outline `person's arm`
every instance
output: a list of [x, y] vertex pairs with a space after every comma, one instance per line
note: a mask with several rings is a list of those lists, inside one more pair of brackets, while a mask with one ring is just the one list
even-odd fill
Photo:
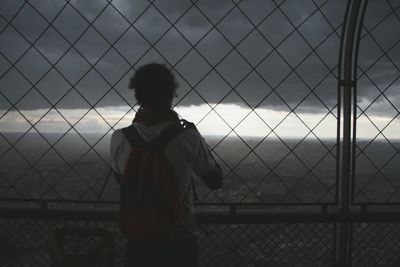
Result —
[[210, 157], [214, 160], [214, 167], [209, 172], [204, 175], [200, 176], [200, 177], [208, 187], [212, 190], [216, 190], [222, 188], [223, 183], [222, 179], [223, 175], [222, 170], [218, 163], [215, 160], [210, 151], [209, 153]]
[[123, 175], [113, 170], [114, 176], [118, 184], [122, 183], [121, 182], [122, 176]]
[[203, 137], [198, 133], [198, 141], [196, 149], [196, 160], [194, 168], [195, 173], [202, 179], [209, 189], [214, 190], [221, 189], [223, 182], [223, 174], [221, 168], [214, 158], [209, 149]]
[[117, 157], [118, 153], [119, 153], [118, 149], [120, 144], [120, 138], [121, 132], [117, 130], [112, 134], [110, 142], [110, 146], [111, 164], [111, 168], [115, 178], [118, 184], [120, 184], [121, 183], [122, 175], [119, 170], [118, 162]]

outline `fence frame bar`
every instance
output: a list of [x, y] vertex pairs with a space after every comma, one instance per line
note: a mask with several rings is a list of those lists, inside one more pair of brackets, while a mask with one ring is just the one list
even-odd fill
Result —
[[[344, 213], [340, 211], [322, 212], [318, 211], [314, 212], [301, 211], [295, 212], [291, 211], [285, 212], [267, 212], [257, 209], [251, 209], [244, 211], [234, 211], [236, 212], [218, 210], [214, 211], [197, 211], [196, 216], [197, 220], [202, 223], [330, 223], [377, 222], [400, 222], [400, 217], [398, 212], [394, 211], [388, 211], [380, 212], [376, 211], [364, 212], [350, 212]], [[55, 220], [85, 220], [118, 221], [118, 209], [106, 209], [102, 208], [94, 209], [90, 208], [82, 209], [71, 208], [65, 209], [15, 208], [0, 208], [0, 218], [13, 219], [32, 219]]]
[[[341, 192], [340, 203], [340, 215], [346, 217], [348, 216], [350, 208], [350, 198], [352, 179], [352, 174], [354, 170], [354, 146], [351, 144], [355, 134], [354, 119], [354, 107], [353, 107], [357, 82], [356, 70], [357, 70], [358, 51], [361, 31], [365, 12], [368, 0], [349, 0], [345, 14], [345, 22], [341, 38], [341, 47], [344, 48], [339, 55], [338, 89], [343, 97], [338, 101], [342, 103], [343, 110], [342, 141], [341, 166], [341, 179], [340, 188]], [[339, 228], [337, 247], [337, 266], [351, 266], [351, 232], [349, 231], [351, 226], [348, 221], [341, 221]]]

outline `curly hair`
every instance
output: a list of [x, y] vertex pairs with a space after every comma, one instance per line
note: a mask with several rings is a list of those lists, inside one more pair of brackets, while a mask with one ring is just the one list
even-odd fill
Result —
[[174, 75], [166, 65], [157, 63], [149, 63], [138, 68], [133, 76], [130, 80], [129, 87], [130, 89], [134, 89], [135, 98], [141, 106], [149, 107], [154, 110], [162, 110], [171, 108], [172, 100], [176, 95], [176, 89], [178, 85]]

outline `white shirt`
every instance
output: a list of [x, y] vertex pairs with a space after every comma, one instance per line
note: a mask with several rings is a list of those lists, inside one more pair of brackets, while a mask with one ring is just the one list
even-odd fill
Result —
[[[180, 182], [181, 187], [181, 191], [184, 197], [184, 206], [183, 225], [194, 234], [198, 234], [199, 230], [195, 221], [193, 204], [192, 203], [191, 178], [193, 174], [201, 176], [205, 175], [213, 169], [215, 165], [215, 161], [209, 154], [207, 145], [204, 139], [196, 129], [188, 129], [179, 135], [165, 146], [165, 155]], [[131, 147], [128, 141], [124, 136], [122, 130], [118, 129], [112, 134], [110, 144], [110, 151], [112, 159], [112, 168], [117, 173], [122, 174], [131, 152]], [[139, 134], [145, 141], [150, 142], [156, 138], [171, 122], [167, 122], [149, 127], [135, 122], [131, 124], [135, 127]]]

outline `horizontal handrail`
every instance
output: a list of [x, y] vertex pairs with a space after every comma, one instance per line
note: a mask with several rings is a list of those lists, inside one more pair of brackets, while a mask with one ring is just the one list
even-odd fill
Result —
[[[29, 198], [0, 198], [0, 203], [10, 202], [21, 203], [21, 202], [28, 203], [28, 202], [42, 205], [55, 204], [91, 204], [95, 205], [108, 204], [119, 204], [119, 200], [85, 200], [63, 199], [51, 199]], [[316, 203], [307, 202], [303, 203], [299, 202], [286, 202], [282, 203], [266, 202], [259, 202], [261, 203], [253, 202], [248, 203], [242, 202], [200, 202], [195, 202], [196, 205], [201, 206], [233, 206], [231, 205], [240, 206], [322, 206], [333, 206], [338, 204], [334, 202], [314, 202]]]
[[[199, 222], [204, 223], [324, 223], [329, 222], [333, 223], [344, 222], [400, 222], [400, 211], [372, 211], [368, 212], [350, 211], [346, 212], [336, 211], [265, 211], [254, 209], [237, 211], [232, 212], [232, 210], [225, 211], [219, 210], [200, 210], [196, 212], [196, 217]], [[107, 208], [90, 209], [86, 208], [65, 208], [49, 209], [27, 208], [0, 208], [0, 218], [36, 219], [53, 220], [87, 220], [118, 221], [118, 210]]]

